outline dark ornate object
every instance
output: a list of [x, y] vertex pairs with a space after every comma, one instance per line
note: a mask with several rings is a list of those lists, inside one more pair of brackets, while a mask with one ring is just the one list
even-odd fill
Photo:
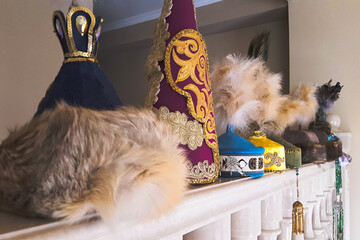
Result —
[[316, 91], [316, 96], [318, 103], [319, 106], [316, 114], [316, 118], [315, 122], [312, 122], [309, 127], [311, 129], [318, 129], [324, 131], [328, 134], [332, 133], [331, 132], [331, 129], [330, 124], [326, 122], [326, 113], [332, 106], [335, 101], [338, 100], [341, 90], [343, 86], [338, 82], [334, 85], [331, 84], [332, 80], [329, 81], [329, 82], [318, 87]]

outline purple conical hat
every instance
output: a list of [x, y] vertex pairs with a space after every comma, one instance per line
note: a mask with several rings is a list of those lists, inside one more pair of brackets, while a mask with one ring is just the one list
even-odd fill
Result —
[[193, 0], [165, 0], [163, 9], [154, 32], [154, 43], [146, 65], [147, 76], [151, 85], [149, 94], [146, 101], [146, 106], [156, 108], [161, 118], [169, 122], [180, 136], [181, 146], [188, 151], [188, 183], [197, 184], [214, 182], [218, 178], [219, 164], [218, 144], [215, 126], [213, 102], [210, 82], [208, 58], [206, 47], [203, 37], [197, 30]]

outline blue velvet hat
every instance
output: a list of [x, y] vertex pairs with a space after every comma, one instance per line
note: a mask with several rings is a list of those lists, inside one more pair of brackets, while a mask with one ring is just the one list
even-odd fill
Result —
[[219, 146], [219, 150], [221, 162], [221, 173], [220, 173], [222, 177], [238, 177], [242, 176], [259, 177], [263, 176], [264, 172], [264, 148], [256, 146], [234, 133], [234, 125], [227, 125], [227, 132], [218, 138]]
[[112, 110], [122, 105], [120, 99], [103, 71], [99, 66], [96, 56], [99, 42], [98, 41], [101, 29], [102, 18], [94, 16], [92, 12], [87, 8], [75, 6], [70, 9], [66, 16], [60, 11], [55, 11], [53, 15], [53, 24], [64, 54], [64, 62], [57, 76], [53, 82], [49, 87], [44, 98], [40, 102], [35, 116], [37, 116], [47, 109], [54, 108], [58, 102], [63, 101], [70, 105], [88, 108], [96, 110]]

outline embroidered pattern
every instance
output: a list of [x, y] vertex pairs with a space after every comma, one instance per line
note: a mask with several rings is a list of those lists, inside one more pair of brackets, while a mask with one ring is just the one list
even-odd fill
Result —
[[[65, 39], [68, 52], [64, 54], [64, 63], [69, 62], [86, 61], [97, 62], [96, 57], [93, 52], [96, 43], [97, 42], [93, 40], [93, 36], [92, 36], [96, 21], [95, 17], [91, 11], [83, 7], [74, 7], [69, 10], [66, 16], [66, 24], [64, 21], [62, 13], [59, 11], [55, 11], [53, 15], [53, 21], [55, 21], [55, 27], [57, 32], [61, 37]], [[87, 51], [85, 52], [78, 50], [75, 43], [73, 32], [73, 20], [75, 21], [75, 25], [78, 31], [83, 37], [87, 36], [88, 42], [87, 47]], [[85, 16], [81, 15], [77, 16], [75, 20], [72, 18], [74, 14], [79, 11], [84, 11], [90, 18], [90, 24]], [[89, 58], [86, 60], [82, 59], [84, 58]]]
[[251, 158], [249, 162], [249, 168], [252, 170], [263, 169], [264, 167], [263, 160], [264, 159], [260, 157], [258, 158]]
[[174, 131], [180, 138], [181, 144], [186, 145], [192, 150], [196, 150], [198, 147], [202, 146], [205, 136], [203, 133], [202, 125], [195, 120], [193, 121], [188, 121], [188, 117], [184, 113], [180, 113], [179, 111], [174, 112], [170, 112], [168, 108], [162, 105], [159, 110], [159, 118], [169, 123]]
[[281, 165], [285, 160], [284, 158], [279, 157], [277, 152], [273, 153], [266, 153], [264, 156], [264, 157], [266, 160], [270, 160], [270, 162], [266, 163], [265, 162], [265, 167], [272, 167], [275, 163], [276, 165], [276, 166], [280, 167]]
[[247, 164], [245, 160], [243, 159], [238, 159], [234, 157], [229, 156], [222, 159], [222, 169], [229, 170], [231, 174], [232, 170], [233, 171], [241, 172], [243, 168], [247, 166]]
[[[185, 29], [177, 34], [170, 42], [166, 50], [165, 59], [165, 72], [169, 83], [174, 90], [187, 98], [187, 108], [190, 114], [197, 120], [202, 123], [205, 136], [205, 143], [213, 150], [214, 160], [218, 166], [219, 164], [219, 157], [217, 137], [215, 127], [214, 112], [209, 73], [209, 66], [206, 47], [203, 37], [199, 32], [191, 29]], [[178, 67], [172, 68], [174, 62]], [[191, 81], [185, 81], [190, 78]]]
[[[192, 162], [190, 161], [186, 161], [187, 173], [187, 177], [192, 179], [188, 179], [190, 183], [194, 184], [201, 183], [207, 183], [214, 182], [216, 179], [218, 171], [216, 171], [216, 166], [213, 162], [210, 166], [208, 160], [204, 160], [206, 161], [200, 162], [196, 165], [193, 166]], [[203, 179], [206, 178], [208, 179]]]

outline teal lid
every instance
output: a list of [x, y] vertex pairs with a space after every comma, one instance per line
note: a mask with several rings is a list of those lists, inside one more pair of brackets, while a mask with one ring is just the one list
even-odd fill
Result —
[[265, 149], [262, 147], [257, 147], [253, 144], [245, 139], [234, 133], [234, 126], [229, 124], [227, 127], [227, 132], [219, 137], [218, 139], [219, 147], [219, 151], [220, 155], [260, 155], [264, 154]]

